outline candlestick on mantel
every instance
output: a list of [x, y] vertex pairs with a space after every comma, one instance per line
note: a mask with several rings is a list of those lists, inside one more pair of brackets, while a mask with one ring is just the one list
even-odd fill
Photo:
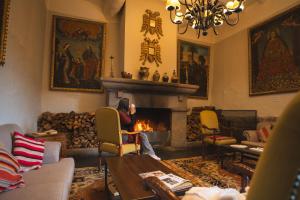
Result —
[[113, 61], [114, 57], [112, 56], [110, 56], [111, 62], [111, 68], [110, 77], [113, 78], [114, 77], [113, 68]]

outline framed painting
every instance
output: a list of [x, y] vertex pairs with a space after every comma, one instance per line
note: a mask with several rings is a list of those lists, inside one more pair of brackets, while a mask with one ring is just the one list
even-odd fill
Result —
[[53, 16], [52, 61], [51, 67], [50, 88], [53, 90], [78, 91], [89, 92], [103, 92], [103, 88], [100, 79], [104, 66], [104, 60], [105, 56], [104, 53], [105, 43], [106, 23], [95, 22], [59, 16]]
[[0, 65], [2, 65], [2, 67], [5, 63], [6, 43], [7, 41], [7, 35], [8, 29], [7, 31], [9, 16], [10, 0], [0, 0], [0, 18], [1, 16], [0, 23], [1, 23], [0, 26]]
[[205, 46], [185, 41], [179, 40], [178, 39], [177, 68], [180, 83], [198, 85], [199, 89], [190, 97], [195, 97], [204, 99], [208, 99], [208, 92], [209, 72], [210, 50], [209, 46]]
[[249, 76], [250, 74], [249, 81], [249, 96], [297, 91], [300, 89], [300, 5], [294, 8], [271, 19], [250, 29], [249, 32]]

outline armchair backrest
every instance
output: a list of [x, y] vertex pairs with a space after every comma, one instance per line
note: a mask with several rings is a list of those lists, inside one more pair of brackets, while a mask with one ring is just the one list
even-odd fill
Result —
[[114, 108], [110, 107], [101, 107], [103, 108], [99, 108], [96, 112], [96, 128], [99, 141], [102, 142], [117, 144], [121, 144], [122, 143], [121, 130], [120, 119], [118, 111]]
[[263, 152], [259, 160], [255, 170], [254, 175], [251, 181], [249, 192], [247, 196], [247, 200], [258, 200], [263, 199], [267, 200], [276, 199], [294, 199], [289, 197], [294, 187], [294, 191], [298, 194], [297, 200], [300, 200], [299, 185], [294, 184], [298, 171], [300, 168], [300, 128], [299, 124], [300, 118], [300, 92], [285, 110], [278, 120], [269, 139], [266, 144]]
[[218, 118], [216, 112], [212, 110], [204, 110], [200, 112], [201, 133], [205, 134], [211, 133], [212, 132], [205, 128], [206, 127], [210, 129], [217, 129], [218, 131], [219, 127]]

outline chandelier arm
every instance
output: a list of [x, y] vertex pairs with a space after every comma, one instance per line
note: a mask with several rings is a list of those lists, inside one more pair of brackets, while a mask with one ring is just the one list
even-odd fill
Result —
[[198, 40], [199, 39], [201, 34], [199, 33], [201, 33], [199, 28], [197, 36]]
[[179, 32], [179, 24], [178, 27], [178, 33], [181, 34], [185, 34], [187, 32], [188, 28], [188, 22], [187, 24], [184, 31], [183, 32]]
[[[170, 19], [173, 24], [178, 24], [176, 23], [175, 22], [172, 17], [172, 11], [168, 11], [170, 12]], [[175, 10], [175, 12], [176, 12], [176, 11]]]
[[187, 0], [185, 0], [185, 4], [184, 4], [190, 13], [192, 13], [192, 10], [190, 8], [191, 5], [193, 8], [193, 4], [192, 6], [193, 2], [191, 1], [192, 4], [189, 4], [188, 5]]
[[218, 35], [218, 31], [217, 33], [215, 26], [212, 26], [212, 28], [214, 32], [215, 35]]

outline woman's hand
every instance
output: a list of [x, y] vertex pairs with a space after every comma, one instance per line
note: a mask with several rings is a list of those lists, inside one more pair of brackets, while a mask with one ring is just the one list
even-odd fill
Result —
[[134, 104], [131, 104], [129, 107], [129, 111], [131, 115], [135, 114], [136, 112], [136, 108]]

